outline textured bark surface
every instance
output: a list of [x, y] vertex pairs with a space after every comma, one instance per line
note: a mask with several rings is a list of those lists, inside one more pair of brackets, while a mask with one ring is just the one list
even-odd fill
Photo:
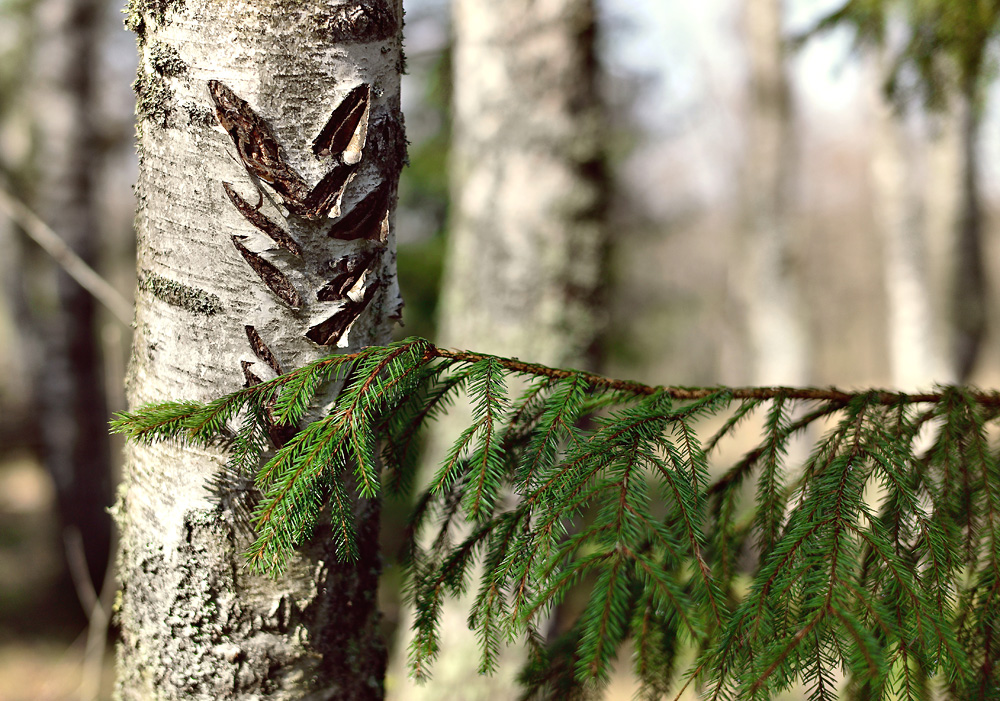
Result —
[[[80, 532], [92, 584], [99, 591], [107, 568], [111, 536], [111, 520], [106, 511], [112, 500], [110, 442], [106, 431], [108, 414], [95, 302], [91, 295], [60, 269], [57, 278], [57, 292], [49, 311], [38, 316], [43, 352], [36, 368], [45, 465], [53, 478], [62, 528]], [[59, 235], [82, 259], [94, 266], [101, 234], [97, 215], [96, 180], [100, 165], [99, 134], [95, 124], [97, 90], [93, 82], [104, 3], [100, 0], [46, 0], [37, 5], [39, 44], [36, 54], [36, 80], [33, 107], [40, 135], [38, 212]]]
[[[126, 24], [137, 32], [141, 59], [137, 80], [140, 170], [138, 186], [138, 289], [134, 350], [127, 383], [130, 406], [172, 399], [210, 399], [241, 387], [249, 373], [266, 380], [275, 373], [251, 345], [250, 325], [286, 371], [331, 351], [306, 338], [309, 329], [353, 302], [320, 300], [318, 294], [347, 256], [372, 249], [371, 241], [338, 241], [325, 235], [333, 222], [285, 215], [265, 197], [259, 209], [301, 245], [301, 259], [280, 247], [236, 209], [223, 182], [254, 206], [259, 196], [229, 137], [218, 125], [208, 87], [210, 79], [223, 82], [269, 124], [287, 159], [311, 188], [334, 164], [314, 156], [310, 147], [337, 105], [360, 82], [372, 85], [367, 141], [357, 174], [343, 196], [344, 213], [377, 187], [388, 184], [389, 245], [352, 294], [375, 293], [338, 345], [351, 349], [386, 340], [401, 304], [396, 281], [391, 209], [405, 149], [399, 105], [402, 7], [396, 0], [307, 4], [296, 1], [136, 0], [127, 10]], [[117, 516], [122, 532], [120, 571], [123, 586], [118, 694], [119, 699], [381, 699], [386, 654], [377, 631], [376, 589], [379, 572], [377, 504], [359, 504], [359, 563], [338, 564], [328, 535], [320, 531], [277, 582], [247, 573], [242, 554], [253, 538], [246, 518], [254, 495], [245, 476], [227, 474], [225, 449], [199, 450], [163, 442], [150, 447], [130, 446]], [[269, 289], [234, 241], [281, 272], [302, 298], [299, 308], [291, 308]]]
[[785, 53], [781, 31], [782, 5], [781, 0], [748, 0], [744, 8], [750, 85], [744, 170], [744, 237], [739, 247], [737, 283], [741, 299], [748, 347], [749, 376], [742, 380], [755, 384], [805, 384], [808, 380], [808, 351], [805, 325], [802, 319], [790, 241], [790, 234], [797, 153], [791, 96], [785, 66]]
[[606, 242], [602, 224], [607, 193], [601, 145], [601, 117], [595, 88], [594, 11], [590, 0], [455, 0], [452, 7], [455, 39], [452, 168], [452, 216], [439, 324], [439, 340], [445, 344], [503, 354], [518, 354], [549, 365], [592, 365], [602, 324], [596, 300], [601, 288]]

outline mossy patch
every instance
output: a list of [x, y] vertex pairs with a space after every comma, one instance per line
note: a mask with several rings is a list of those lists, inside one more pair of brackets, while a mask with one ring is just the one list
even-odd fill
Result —
[[129, 0], [123, 10], [125, 28], [135, 33], [140, 46], [144, 43], [147, 26], [146, 22], [147, 18], [152, 20], [157, 26], [162, 26], [166, 23], [167, 10], [176, 9], [183, 5], [183, 0]]
[[208, 127], [212, 127], [217, 123], [214, 111], [207, 107], [196, 103], [184, 103], [182, 106], [188, 117], [188, 122], [193, 125], [198, 125]]
[[154, 74], [146, 74], [140, 65], [135, 82], [131, 85], [136, 95], [136, 113], [140, 121], [150, 120], [166, 128], [174, 95], [173, 91], [162, 76]]
[[152, 69], [157, 73], [163, 76], [175, 76], [183, 73], [187, 70], [188, 66], [180, 57], [179, 53], [176, 48], [171, 45], [161, 42], [155, 42], [150, 45], [148, 53], [149, 62]]
[[142, 271], [139, 276], [137, 283], [139, 289], [150, 293], [159, 299], [169, 304], [197, 314], [209, 316], [222, 311], [223, 307], [220, 299], [215, 295], [173, 280], [168, 279], [149, 271]]

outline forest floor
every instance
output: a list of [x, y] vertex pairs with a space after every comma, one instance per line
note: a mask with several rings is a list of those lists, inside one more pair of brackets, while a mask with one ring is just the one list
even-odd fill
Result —
[[[58, 529], [54, 513], [51, 483], [41, 466], [29, 457], [8, 454], [0, 463], [0, 701], [76, 701], [81, 698], [86, 622], [73, 588], [63, 570]], [[98, 695], [88, 701], [103, 701], [111, 698], [113, 679], [113, 649], [109, 646], [101, 669]]]

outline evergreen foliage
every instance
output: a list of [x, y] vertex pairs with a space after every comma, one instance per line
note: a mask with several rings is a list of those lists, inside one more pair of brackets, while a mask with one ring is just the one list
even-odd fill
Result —
[[956, 90], [970, 99], [977, 99], [984, 79], [991, 79], [988, 62], [990, 46], [1000, 31], [1000, 4], [994, 0], [846, 0], [842, 6], [825, 17], [801, 40], [836, 27], [847, 27], [852, 31], [858, 45], [885, 47], [891, 52], [892, 63], [885, 89], [890, 97], [901, 104], [912, 95], [921, 96], [930, 107], [937, 109], [946, 105], [949, 91]]
[[[426, 675], [439, 647], [438, 624], [443, 599], [472, 589], [477, 593], [468, 619], [481, 641], [481, 671], [492, 671], [505, 642], [526, 639], [532, 654], [522, 676], [528, 698], [585, 698], [606, 683], [614, 659], [629, 645], [645, 697], [656, 698], [693, 684], [709, 699], [769, 699], [801, 682], [810, 699], [994, 699], [1000, 696], [1000, 466], [992, 441], [1000, 421], [1000, 395], [949, 386], [921, 395], [788, 388], [706, 389], [652, 387], [471, 352], [445, 351], [419, 338], [328, 358], [206, 404], [171, 401], [117, 416], [113, 430], [143, 442], [171, 439], [206, 445], [228, 434], [232, 466], [255, 475], [260, 497], [254, 516], [258, 537], [247, 556], [251, 570], [277, 576], [320, 518], [329, 519], [343, 559], [355, 557], [354, 502], [387, 493], [415, 497], [407, 562], [417, 612], [411, 662], [417, 674]], [[463, 394], [471, 402], [471, 423], [457, 438], [428, 486], [416, 488], [421, 431]], [[730, 465], [710, 459], [754, 415], [764, 428], [758, 444]], [[569, 596], [585, 599], [574, 622], [553, 641], [543, 635], [547, 612]], [[802, 465], [788, 463], [788, 445], [795, 436], [815, 436], [813, 449]], [[268, 448], [268, 426], [277, 423], [304, 426], [276, 451]], [[342, 388], [329, 406], [314, 407], [331, 383]], [[478, 581], [471, 581], [474, 562], [482, 563]]]

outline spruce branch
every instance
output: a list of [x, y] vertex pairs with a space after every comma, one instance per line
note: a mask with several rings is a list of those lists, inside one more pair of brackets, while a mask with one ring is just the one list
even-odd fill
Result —
[[[253, 516], [258, 535], [247, 556], [250, 569], [277, 577], [319, 523], [328, 524], [343, 560], [358, 557], [354, 515], [359, 499], [378, 499], [384, 488], [405, 498], [416, 490], [422, 431], [457, 401], [469, 401], [472, 419], [458, 434], [429, 485], [417, 490], [404, 563], [417, 612], [411, 657], [415, 673], [425, 677], [438, 650], [441, 608], [446, 597], [476, 591], [468, 619], [481, 641], [481, 672], [494, 670], [503, 644], [521, 638], [534, 651], [523, 677], [529, 694], [593, 692], [606, 682], [614, 659], [629, 640], [644, 695], [662, 694], [680, 684], [696, 684], [711, 699], [770, 699], [801, 682], [810, 700], [836, 698], [840, 669], [856, 698], [990, 698], [1000, 679], [1000, 555], [1000, 463], [994, 443], [1000, 416], [999, 393], [945, 386], [923, 394], [802, 388], [696, 388], [652, 386], [468, 351], [443, 350], [419, 338], [403, 342], [324, 359], [208, 403], [166, 402], [116, 416], [112, 429], [139, 441], [179, 440], [229, 452], [230, 466], [253, 474], [260, 496]], [[548, 610], [566, 601], [583, 602], [565, 634], [548, 647], [538, 633]], [[760, 439], [731, 464], [720, 460], [720, 444], [735, 441], [738, 426], [758, 425]], [[790, 464], [787, 445], [811, 429], [813, 448], [802, 464]], [[294, 435], [268, 447], [268, 427], [276, 420], [299, 428]], [[677, 664], [693, 652], [698, 660], [686, 671]]]

